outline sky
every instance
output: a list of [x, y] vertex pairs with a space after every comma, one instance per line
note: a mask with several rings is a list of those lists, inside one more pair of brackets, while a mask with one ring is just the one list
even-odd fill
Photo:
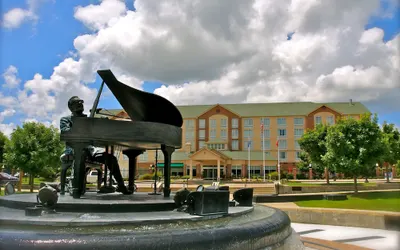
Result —
[[[100, 80], [96, 73], [97, 69], [111, 69], [120, 81], [130, 86], [163, 96], [177, 105], [197, 104], [306, 101], [319, 102], [362, 102], [371, 112], [378, 113], [380, 122], [387, 121], [400, 127], [399, 6], [395, 0], [356, 0], [348, 1], [326, 0], [219, 0], [135, 0], [84, 0], [76, 1], [54, 0], [2, 0], [1, 4], [0, 57], [0, 130], [8, 136], [15, 127], [27, 121], [37, 121], [58, 127], [60, 117], [68, 115], [67, 101], [72, 96], [77, 95], [85, 100], [85, 109], [90, 110], [100, 85]], [[121, 108], [118, 102], [106, 88], [98, 106], [106, 109]]]

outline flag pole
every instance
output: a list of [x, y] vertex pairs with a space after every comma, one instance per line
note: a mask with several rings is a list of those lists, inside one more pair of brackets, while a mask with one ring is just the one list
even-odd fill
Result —
[[248, 146], [247, 144], [248, 148], [248, 176], [249, 182], [251, 181], [251, 177], [250, 164], [250, 139], [249, 141], [250, 137], [248, 140]]
[[278, 183], [280, 183], [280, 156], [279, 143], [279, 139], [277, 139], [277, 143], [276, 144], [278, 148]]
[[262, 145], [263, 161], [263, 181], [265, 182], [265, 155], [264, 134], [264, 121], [262, 121], [261, 125], [262, 141]]

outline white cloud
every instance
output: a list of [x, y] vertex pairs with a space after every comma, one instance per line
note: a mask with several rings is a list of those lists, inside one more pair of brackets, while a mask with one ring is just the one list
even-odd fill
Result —
[[[177, 104], [295, 101], [313, 101], [324, 102], [353, 100], [362, 102], [378, 111], [390, 111], [396, 108], [395, 103], [400, 99], [399, 72], [399, 35], [387, 43], [383, 42], [384, 31], [378, 28], [364, 29], [371, 15], [382, 14], [380, 0], [350, 1], [337, 1], [333, 0], [319, 1], [230, 0], [212, 1], [174, 0], [165, 1], [151, 0], [135, 0], [135, 11], [128, 10], [123, 1], [105, 0], [96, 5], [80, 6], [75, 9], [74, 16], [90, 29], [89, 33], [78, 36], [74, 41], [75, 51], [71, 52], [74, 56], [66, 59], [56, 67], [48, 80], [37, 74], [32, 79], [24, 83], [24, 89], [17, 97], [26, 116], [51, 122], [68, 113], [66, 100], [73, 95], [78, 95], [85, 100], [86, 110], [90, 108], [96, 93], [87, 83], [94, 82], [96, 69], [110, 68], [122, 82], [140, 89], [144, 80], [157, 80], [165, 84], [154, 91]], [[287, 40], [287, 34], [293, 32], [292, 40]]]
[[[2, 26], [3, 26], [8, 29], [14, 29], [20, 27], [22, 23], [30, 21], [34, 23], [35, 25], [39, 18], [39, 17], [36, 12], [40, 4], [43, 2], [50, 1], [48, 0], [28, 0], [26, 1], [27, 7], [26, 9], [18, 8], [14, 8], [8, 11], [3, 15]], [[55, 0], [53, 0], [54, 3]]]
[[84, 24], [89, 28], [93, 30], [98, 30], [103, 28], [107, 26], [107, 23], [112, 22], [114, 18], [118, 17], [123, 14], [126, 13], [127, 9], [124, 1], [118, 0], [102, 0], [100, 5], [94, 5], [92, 4], [84, 7], [80, 6], [76, 7], [74, 15], [75, 18], [80, 21]]
[[13, 123], [5, 124], [0, 123], [0, 131], [6, 135], [8, 137], [10, 137], [11, 134], [16, 127], [17, 126]]
[[5, 83], [4, 85], [9, 88], [14, 88], [18, 86], [21, 81], [19, 78], [17, 78], [18, 71], [16, 67], [12, 65], [10, 65], [5, 71], [3, 74], [3, 77], [5, 81]]
[[7, 109], [1, 112], [0, 113], [0, 122], [3, 122], [5, 118], [6, 117], [14, 115], [16, 111], [13, 109]]

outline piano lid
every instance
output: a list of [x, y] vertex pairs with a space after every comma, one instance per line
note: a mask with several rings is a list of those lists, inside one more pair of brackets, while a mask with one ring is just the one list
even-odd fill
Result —
[[181, 114], [177, 107], [168, 100], [158, 95], [135, 89], [124, 84], [117, 80], [111, 70], [98, 70], [97, 72], [106, 84], [133, 121], [143, 121], [161, 123], [172, 125], [179, 127], [183, 126], [183, 119]]

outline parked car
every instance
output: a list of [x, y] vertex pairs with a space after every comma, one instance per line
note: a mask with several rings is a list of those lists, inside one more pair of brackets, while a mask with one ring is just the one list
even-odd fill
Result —
[[9, 174], [4, 172], [0, 172], [0, 180], [6, 180], [11, 181], [15, 180], [17, 181], [20, 179]]
[[[98, 179], [98, 171], [96, 170], [91, 170], [87, 176], [87, 180], [86, 178], [87, 183], [97, 183]], [[112, 184], [115, 185], [116, 185], [117, 182], [116, 181], [114, 177], [112, 179]], [[104, 175], [102, 176], [102, 180], [103, 182]], [[107, 184], [109, 181], [110, 180], [107, 180]]]
[[20, 179], [9, 174], [4, 172], [0, 172], [0, 184], [6, 184], [8, 182], [12, 184], [12, 185], [16, 185], [14, 184], [18, 183], [19, 180]]

